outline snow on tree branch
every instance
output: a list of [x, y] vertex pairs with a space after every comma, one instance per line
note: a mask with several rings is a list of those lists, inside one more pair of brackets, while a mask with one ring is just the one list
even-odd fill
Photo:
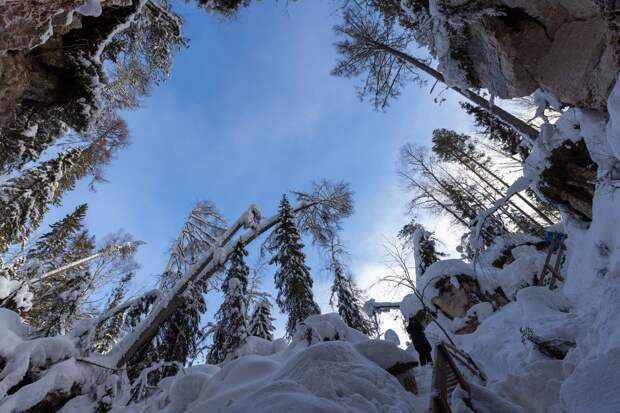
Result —
[[340, 230], [342, 220], [353, 213], [352, 191], [349, 184], [344, 182], [338, 182], [334, 183], [323, 179], [321, 182], [313, 184], [313, 188], [311, 192], [293, 191], [299, 201], [308, 205], [313, 204], [297, 214], [297, 225], [302, 233], [309, 233], [312, 237], [314, 243], [323, 247], [329, 247], [336, 233]]
[[[256, 218], [261, 217], [256, 206], [252, 205], [220, 237], [217, 243], [210, 248], [200, 259], [189, 267], [183, 276], [179, 278], [166, 295], [155, 304], [153, 309], [142, 321], [133, 332], [125, 336], [107, 355], [109, 365], [121, 366], [134, 356], [139, 349], [155, 337], [159, 328], [179, 307], [183, 302], [183, 294], [197, 282], [204, 283], [214, 275], [221, 267], [221, 261], [227, 259], [233, 251], [237, 241], [247, 245], [272, 228], [280, 221], [280, 215], [276, 214], [267, 219], [257, 222], [235, 241], [231, 242], [237, 233], [246, 226], [248, 214]], [[327, 186], [320, 186], [321, 190], [302, 195], [303, 201], [296, 207], [292, 209], [292, 213], [301, 213], [308, 209], [313, 208], [325, 203], [334, 207], [341, 206], [337, 210], [350, 213], [350, 209], [341, 207], [350, 204], [350, 192], [347, 184], [340, 184], [329, 190]], [[326, 209], [317, 208], [314, 212]], [[335, 217], [342, 216], [335, 213]]]
[[184, 273], [190, 265], [194, 263], [202, 254], [217, 243], [218, 239], [226, 230], [225, 220], [217, 210], [213, 203], [205, 201], [199, 201], [191, 211], [177, 238], [171, 248], [170, 256], [166, 268], [162, 277], [162, 287], [166, 289], [170, 289], [178, 275]]

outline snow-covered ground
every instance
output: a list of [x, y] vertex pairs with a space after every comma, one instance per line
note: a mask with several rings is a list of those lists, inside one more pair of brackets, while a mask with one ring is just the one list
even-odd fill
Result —
[[[309, 317], [300, 327], [290, 344], [283, 340], [269, 342], [253, 336], [239, 352], [240, 357], [221, 366], [199, 365], [187, 368], [177, 375], [162, 380], [157, 391], [146, 400], [126, 406], [122, 404], [114, 407], [112, 411], [127, 412], [197, 413], [202, 412], [305, 412], [309, 413], [348, 412], [404, 413], [417, 411], [420, 400], [405, 390], [396, 377], [384, 370], [400, 363], [415, 362], [415, 357], [388, 341], [371, 339], [345, 325], [336, 313]], [[88, 412], [93, 404], [88, 398], [82, 397], [69, 402], [61, 412]]]

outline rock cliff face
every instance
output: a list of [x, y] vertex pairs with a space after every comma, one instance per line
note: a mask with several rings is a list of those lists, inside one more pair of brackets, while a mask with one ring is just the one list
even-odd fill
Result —
[[436, 0], [435, 14], [440, 25], [451, 27], [443, 30], [449, 43], [446, 48], [451, 50], [460, 49], [459, 53], [444, 54], [439, 61], [444, 67], [465, 66], [468, 72], [466, 78], [476, 85], [486, 88], [502, 98], [510, 98], [529, 95], [539, 88], [551, 93], [563, 103], [593, 109], [603, 109], [617, 73], [618, 67], [618, 35], [616, 23], [611, 12], [613, 5], [589, 0], [494, 0], [478, 1]]
[[[615, 83], [619, 67], [618, 2], [614, 0], [431, 0], [429, 10], [434, 19], [435, 41], [440, 68], [450, 82], [487, 89], [502, 99], [527, 96], [540, 89], [558, 99], [561, 104], [606, 113], [608, 97]], [[540, 180], [540, 192], [551, 202], [562, 206], [564, 211], [588, 223], [592, 218], [592, 204], [597, 168], [585, 143], [568, 142], [556, 148], [547, 160], [547, 167]]]
[[79, 129], [87, 123], [86, 117], [91, 115], [85, 106], [94, 103], [98, 80], [103, 76], [99, 59], [100, 46], [115, 29], [125, 23], [138, 8], [139, 0], [110, 0], [103, 2], [103, 12], [97, 16], [85, 16], [76, 12], [85, 0], [30, 0], [15, 2], [6, 2], [0, 6], [0, 83], [0, 127], [20, 129], [20, 119], [28, 111], [36, 112], [63, 111], [69, 114], [63, 121], [69, 126]]
[[542, 174], [539, 189], [548, 199], [584, 221], [588, 222], [592, 221], [592, 204], [597, 176], [597, 166], [590, 157], [585, 141], [581, 140], [575, 143], [568, 141], [552, 151], [548, 164], [548, 168]]

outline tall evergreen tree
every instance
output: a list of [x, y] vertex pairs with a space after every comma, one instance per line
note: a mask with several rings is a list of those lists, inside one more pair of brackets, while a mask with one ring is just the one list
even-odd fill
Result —
[[28, 259], [36, 259], [44, 271], [47, 271], [58, 266], [58, 262], [72, 236], [82, 228], [83, 224], [82, 222], [87, 212], [87, 204], [81, 204], [72, 212], [59, 221], [50, 225], [50, 231], [41, 236], [40, 238], [28, 253]]
[[314, 300], [312, 289], [313, 281], [310, 275], [310, 269], [305, 263], [305, 256], [302, 250], [304, 245], [301, 241], [299, 232], [295, 222], [292, 210], [287, 198], [283, 195], [280, 205], [279, 212], [280, 220], [275, 230], [275, 237], [272, 249], [275, 253], [269, 264], [275, 264], [279, 267], [274, 278], [278, 293], [276, 301], [282, 312], [288, 313], [288, 319], [286, 327], [287, 335], [292, 336], [298, 323], [304, 320], [311, 315], [320, 314], [320, 308]]
[[[42, 279], [40, 283], [36, 284], [34, 291], [35, 299], [33, 307], [26, 315], [26, 319], [40, 330], [42, 334], [49, 336], [66, 333], [73, 324], [82, 314], [84, 301], [90, 292], [93, 281], [93, 275], [89, 270], [88, 264], [75, 266], [70, 270]], [[95, 247], [94, 237], [89, 234], [87, 230], [82, 230], [71, 237], [59, 261], [59, 266], [79, 260], [93, 254]]]
[[40, 154], [46, 146], [46, 142], [40, 142], [32, 136], [36, 133], [34, 124], [30, 127], [22, 131], [17, 131], [16, 128], [9, 129], [5, 128], [0, 129], [0, 173], [8, 173], [13, 169], [21, 167], [29, 161], [38, 158]]
[[[423, 208], [438, 214], [446, 214], [453, 218], [453, 222], [458, 223], [468, 228], [471, 221], [481, 212], [489, 208], [493, 203], [495, 199], [487, 194], [481, 194], [478, 188], [481, 184], [473, 180], [467, 171], [457, 177], [434, 156], [430, 155], [425, 147], [410, 144], [406, 144], [401, 149], [401, 158], [402, 166], [399, 172], [407, 183], [409, 189], [413, 191], [414, 197], [410, 203], [410, 209]], [[507, 231], [503, 222], [498, 216], [493, 215], [486, 222], [481, 234], [487, 246], [498, 235]]]
[[[433, 131], [433, 150], [441, 160], [458, 163], [470, 171], [491, 189], [500, 197], [504, 196], [503, 190], [510, 186], [506, 181], [493, 170], [491, 159], [485, 155], [485, 153], [477, 149], [475, 144], [471, 137], [467, 135], [457, 133], [453, 131], [445, 129], [438, 129]], [[516, 196], [524, 203], [535, 212], [548, 224], [555, 223], [545, 213], [522, 194], [517, 193]], [[522, 208], [515, 203], [511, 203], [512, 208], [516, 209], [522, 216], [526, 217], [536, 226], [541, 229], [542, 225]]]
[[248, 332], [248, 336], [253, 336], [262, 338], [269, 341], [273, 341], [273, 332], [275, 328], [272, 323], [274, 319], [271, 316], [271, 304], [268, 299], [264, 299], [257, 303], [255, 307], [249, 323]]
[[373, 333], [373, 326], [370, 320], [364, 317], [362, 307], [360, 296], [360, 291], [356, 288], [350, 275], [346, 275], [343, 266], [336, 260], [333, 265], [334, 269], [334, 282], [332, 286], [330, 302], [333, 306], [334, 297], [337, 297], [338, 309], [338, 313], [346, 324], [350, 327], [356, 329], [369, 336]]
[[243, 344], [247, 335], [247, 287], [249, 272], [249, 268], [245, 263], [245, 258], [248, 254], [242, 243], [238, 241], [231, 256], [227, 276], [222, 286], [224, 294], [224, 301], [216, 314], [217, 322], [213, 335], [213, 343], [208, 355], [208, 361], [212, 364], [218, 364], [231, 358], [236, 350]]
[[460, 105], [468, 114], [474, 117], [474, 125], [478, 128], [478, 132], [482, 134], [492, 142], [496, 143], [504, 154], [509, 157], [518, 156], [522, 161], [528, 156], [530, 151], [528, 147], [522, 144], [522, 137], [512, 127], [484, 109], [466, 102], [461, 102]]
[[38, 166], [26, 171], [20, 176], [10, 179], [0, 186], [0, 252], [4, 252], [11, 244], [23, 241], [29, 236], [32, 231], [38, 227], [51, 204], [59, 205], [63, 190], [70, 189], [76, 181], [65, 179], [65, 175], [70, 171], [74, 161], [81, 153], [81, 149], [73, 149], [60, 154], [55, 158], [47, 161]]

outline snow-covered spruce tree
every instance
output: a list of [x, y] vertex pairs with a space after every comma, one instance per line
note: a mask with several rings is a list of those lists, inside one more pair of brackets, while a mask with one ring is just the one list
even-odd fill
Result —
[[[50, 143], [45, 139], [37, 139], [37, 135], [38, 125], [33, 123], [28, 126], [28, 121], [24, 119], [21, 123], [16, 119], [16, 124], [11, 128], [4, 128], [0, 129], [0, 173], [8, 173], [13, 169], [23, 166], [27, 162], [38, 158], [40, 154]], [[18, 129], [25, 128], [22, 130]]]
[[226, 278], [222, 286], [224, 294], [224, 300], [216, 315], [217, 322], [213, 334], [213, 342], [208, 355], [208, 361], [212, 364], [218, 364], [231, 358], [236, 350], [243, 344], [248, 333], [247, 328], [247, 287], [249, 272], [249, 268], [245, 263], [245, 258], [248, 254], [242, 243], [238, 241], [231, 256]]
[[0, 186], [0, 252], [4, 252], [12, 244], [23, 241], [38, 227], [51, 204], [59, 204], [61, 196], [64, 190], [72, 188], [75, 182], [73, 179], [65, 179], [65, 175], [69, 172], [74, 160], [81, 155], [81, 149], [74, 149], [61, 153], [55, 158], [47, 161], [38, 166], [26, 171], [21, 175], [10, 179]]
[[10, 288], [11, 292], [0, 300], [0, 306], [16, 309], [25, 309], [24, 305], [18, 306], [16, 299], [27, 291], [32, 295], [30, 282], [37, 279], [45, 272], [57, 267], [71, 237], [82, 228], [82, 222], [87, 209], [87, 204], [83, 204], [59, 221], [50, 225], [50, 231], [41, 236], [33, 246], [23, 255], [10, 261], [7, 265], [3, 265], [0, 258], [0, 276], [4, 277], [11, 284], [18, 283], [21, 287]]
[[399, 232], [398, 236], [405, 242], [410, 242], [413, 250], [416, 275], [417, 279], [422, 276], [428, 267], [442, 258], [446, 254], [437, 250], [437, 240], [434, 235], [434, 233], [427, 230], [419, 223], [411, 222], [403, 227]]
[[243, 7], [247, 7], [250, 3], [250, 0], [196, 0], [199, 6], [204, 8], [210, 12], [215, 12], [223, 14], [225, 16], [230, 16], [234, 15], [237, 11]]
[[66, 247], [72, 236], [82, 229], [83, 225], [83, 220], [87, 212], [88, 204], [80, 204], [74, 211], [67, 215], [62, 219], [50, 225], [50, 231], [42, 235], [32, 248], [28, 251], [27, 258], [30, 261], [34, 259], [42, 271], [48, 271], [54, 268], [58, 267], [60, 258], [65, 251]]
[[[89, 270], [89, 266], [84, 263], [68, 270], [43, 279], [32, 288], [35, 298], [32, 308], [24, 317], [43, 334], [49, 336], [66, 333], [76, 320], [82, 315], [84, 302], [91, 290], [91, 286], [94, 281], [93, 273]], [[94, 237], [89, 234], [87, 230], [82, 230], [72, 236], [58, 262], [59, 266], [62, 266], [93, 254], [95, 247]]]
[[282, 312], [288, 313], [288, 318], [286, 330], [288, 336], [292, 336], [298, 323], [304, 320], [311, 315], [320, 314], [320, 308], [314, 300], [312, 289], [313, 283], [309, 268], [305, 263], [305, 256], [302, 250], [304, 245], [301, 241], [299, 232], [287, 197], [283, 195], [280, 205], [279, 212], [280, 220], [275, 230], [274, 244], [270, 247], [274, 254], [269, 264], [275, 264], [279, 267], [274, 277], [275, 285], [278, 291], [276, 301]]
[[338, 312], [345, 323], [350, 327], [356, 329], [369, 336], [373, 334], [373, 325], [363, 314], [360, 291], [356, 287], [353, 282], [351, 275], [347, 275], [342, 264], [335, 259], [332, 264], [334, 273], [334, 282], [332, 286], [331, 293], [330, 304], [333, 305], [335, 297], [337, 298]]
[[253, 336], [262, 338], [269, 341], [273, 341], [273, 332], [275, 328], [272, 323], [274, 319], [271, 316], [271, 304], [268, 299], [263, 299], [257, 303], [255, 307], [249, 323], [248, 332], [248, 336]]

